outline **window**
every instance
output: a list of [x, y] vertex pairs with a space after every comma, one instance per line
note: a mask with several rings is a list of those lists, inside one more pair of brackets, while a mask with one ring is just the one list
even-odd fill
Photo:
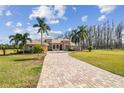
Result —
[[59, 45], [57, 45], [57, 50], [59, 47]]
[[55, 49], [55, 45], [53, 45], [53, 49]]

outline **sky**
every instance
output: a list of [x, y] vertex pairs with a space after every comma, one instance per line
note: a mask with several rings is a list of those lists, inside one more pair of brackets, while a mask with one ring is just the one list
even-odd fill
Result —
[[65, 33], [66, 32], [71, 30], [75, 28], [79, 25], [83, 25], [81, 24], [87, 25], [91, 25], [100, 24], [105, 21], [108, 20], [114, 20], [115, 23], [118, 23], [124, 20], [124, 6], [107, 5], [99, 5], [101, 6], [95, 5], [80, 5], [82, 6], [76, 5], [68, 5], [64, 6], [60, 5], [59, 6], [55, 5], [48, 6], [44, 5], [13, 5], [9, 6], [0, 6], [0, 44], [3, 43], [9, 43], [9, 35], [12, 35], [16, 33], [23, 33], [27, 32], [30, 33], [30, 37], [33, 39], [38, 39], [40, 38], [40, 34], [37, 33], [38, 28], [33, 28], [32, 26], [37, 23], [36, 18], [37, 17], [46, 18], [46, 23], [50, 26], [51, 30], [49, 33], [49, 35], [48, 37], [45, 33], [43, 37], [46, 38], [55, 38]]

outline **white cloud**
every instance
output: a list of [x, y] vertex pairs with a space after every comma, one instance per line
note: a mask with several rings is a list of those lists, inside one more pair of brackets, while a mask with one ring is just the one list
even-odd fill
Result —
[[72, 7], [72, 8], [76, 13], [77, 9], [76, 7]]
[[52, 20], [48, 23], [52, 24], [56, 24], [59, 23], [59, 20]]
[[68, 31], [72, 31], [72, 28], [68, 28]]
[[23, 31], [23, 29], [19, 28], [15, 28], [14, 32], [17, 33], [22, 33]]
[[6, 15], [6, 12], [9, 6], [7, 5], [0, 5], [0, 16], [5, 15]]
[[22, 27], [22, 26], [21, 22], [17, 22], [16, 27]]
[[53, 17], [52, 12], [50, 9], [50, 7], [46, 6], [39, 6], [41, 7], [37, 7], [32, 10], [32, 14], [30, 14], [29, 19], [31, 19], [37, 17], [43, 17], [41, 18], [46, 17], [47, 19], [51, 19]]
[[0, 5], [0, 15], [3, 15], [3, 13], [6, 9], [6, 6], [2, 5]]
[[101, 15], [98, 19], [98, 21], [102, 21], [106, 19], [106, 15]]
[[55, 17], [62, 18], [66, 18], [64, 17], [65, 11], [65, 6], [59, 5], [55, 5], [55, 7], [54, 8], [57, 16]]
[[48, 32], [49, 35], [44, 34], [43, 37], [44, 39], [48, 38], [52, 38], [52, 39], [56, 38], [60, 36], [63, 36], [63, 32], [61, 31], [52, 31], [54, 30]]
[[12, 22], [10, 21], [9, 21], [4, 24], [8, 27], [12, 26]]
[[82, 18], [81, 16], [81, 20], [84, 22], [87, 22], [88, 18], [88, 16], [84, 16]]
[[[38, 32], [38, 28], [34, 28], [31, 26], [26, 27], [28, 28], [23, 29], [23, 33], [26, 32], [30, 33], [30, 37], [33, 39], [40, 39], [40, 33], [36, 33]], [[44, 39], [49, 38], [55, 38], [61, 35], [63, 35], [62, 31], [54, 31], [52, 30], [47, 33], [50, 35], [48, 35], [45, 33], [44, 32], [43, 37]]]
[[59, 23], [59, 20], [62, 19], [66, 19], [65, 15], [64, 17], [65, 13], [65, 8], [67, 7], [60, 5], [56, 5], [58, 6], [40, 6], [33, 9], [31, 14], [29, 15], [29, 19], [31, 19], [32, 21], [32, 19], [37, 17], [46, 18], [47, 22], [52, 24], [53, 22], [53, 24], [58, 23]]
[[10, 10], [9, 10], [7, 11], [6, 11], [5, 15], [8, 16], [12, 16], [12, 14]]
[[29, 21], [27, 24], [28, 25], [30, 25]]
[[102, 5], [98, 6], [100, 10], [100, 13], [105, 13], [106, 14], [110, 13], [116, 9], [116, 6], [114, 5]]

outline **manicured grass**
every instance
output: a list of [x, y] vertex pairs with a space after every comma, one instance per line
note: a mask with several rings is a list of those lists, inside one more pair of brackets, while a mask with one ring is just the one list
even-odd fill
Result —
[[42, 54], [38, 56], [37, 54], [22, 54], [20, 55], [14, 55], [4, 56], [0, 56], [0, 87], [2, 87], [6, 88], [6, 87], [10, 88], [15, 87], [15, 88], [22, 87], [36, 87], [37, 85], [38, 80], [41, 72], [42, 64], [43, 59], [45, 55], [42, 55]]
[[111, 72], [116, 74], [124, 76], [124, 50], [95, 50], [91, 52], [86, 51], [80, 52], [74, 52], [70, 53], [70, 55], [78, 59], [86, 62], [93, 65], [103, 69]]

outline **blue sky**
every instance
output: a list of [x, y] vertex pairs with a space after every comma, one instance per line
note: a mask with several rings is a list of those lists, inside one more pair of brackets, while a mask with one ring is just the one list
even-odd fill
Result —
[[8, 43], [9, 41], [8, 36], [17, 33], [23, 33], [27, 32], [30, 33], [30, 37], [33, 39], [39, 39], [40, 37], [38, 33], [37, 34], [37, 29], [32, 27], [33, 24], [37, 23], [35, 18], [38, 16], [40, 17], [44, 17], [46, 18], [46, 22], [50, 25], [51, 29], [49, 36], [46, 36], [44, 33], [44, 38], [53, 38], [66, 32], [82, 24], [90, 25], [99, 24], [105, 21], [106, 20], [114, 20], [115, 23], [117, 23], [124, 20], [124, 14], [123, 9], [124, 11], [124, 6], [94, 6], [90, 5], [88, 6], [84, 5], [80, 6], [76, 5], [75, 7], [74, 5], [68, 6], [39, 6], [26, 5], [28, 6], [22, 5], [13, 6], [15, 5], [11, 6], [0, 6], [0, 43]]

